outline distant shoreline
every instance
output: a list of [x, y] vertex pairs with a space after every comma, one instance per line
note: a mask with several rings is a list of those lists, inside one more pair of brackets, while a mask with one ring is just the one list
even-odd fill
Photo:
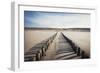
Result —
[[34, 28], [24, 27], [25, 30], [30, 30], [28, 29], [33, 30], [64, 30], [77, 31], [90, 31], [90, 28]]

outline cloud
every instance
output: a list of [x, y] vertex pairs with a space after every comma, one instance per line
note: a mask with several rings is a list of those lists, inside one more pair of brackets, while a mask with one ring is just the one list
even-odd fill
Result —
[[62, 28], [77, 27], [89, 27], [90, 25], [89, 26], [90, 22], [90, 15], [88, 14], [82, 14], [68, 13], [56, 13], [52, 12], [54, 13], [46, 12], [39, 12], [35, 13], [37, 12], [33, 13], [35, 12], [32, 13], [36, 16], [34, 17], [35, 16], [31, 17], [33, 16], [29, 17], [31, 16], [25, 16], [25, 21], [26, 19], [25, 26], [26, 27], [42, 27], [57, 28]]

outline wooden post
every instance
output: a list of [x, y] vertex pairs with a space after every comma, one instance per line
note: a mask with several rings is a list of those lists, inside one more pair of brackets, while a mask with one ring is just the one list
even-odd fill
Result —
[[81, 58], [84, 58], [84, 53], [86, 52], [82, 51], [81, 54]]
[[80, 47], [78, 47], [77, 50], [77, 55], [80, 56]]

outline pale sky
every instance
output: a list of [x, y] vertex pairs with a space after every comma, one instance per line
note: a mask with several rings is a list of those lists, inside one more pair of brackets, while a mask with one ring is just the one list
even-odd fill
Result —
[[25, 27], [29, 27], [36, 28], [34, 27], [39, 28], [89, 28], [90, 26], [90, 14], [71, 13], [57, 12], [47, 12], [33, 11], [24, 11], [24, 25]]

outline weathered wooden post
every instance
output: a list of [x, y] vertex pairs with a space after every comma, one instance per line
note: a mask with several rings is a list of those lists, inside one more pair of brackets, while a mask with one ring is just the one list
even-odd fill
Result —
[[77, 50], [77, 55], [80, 56], [80, 47], [78, 47]]
[[85, 58], [84, 57], [85, 52], [83, 50], [81, 53], [81, 58]]

